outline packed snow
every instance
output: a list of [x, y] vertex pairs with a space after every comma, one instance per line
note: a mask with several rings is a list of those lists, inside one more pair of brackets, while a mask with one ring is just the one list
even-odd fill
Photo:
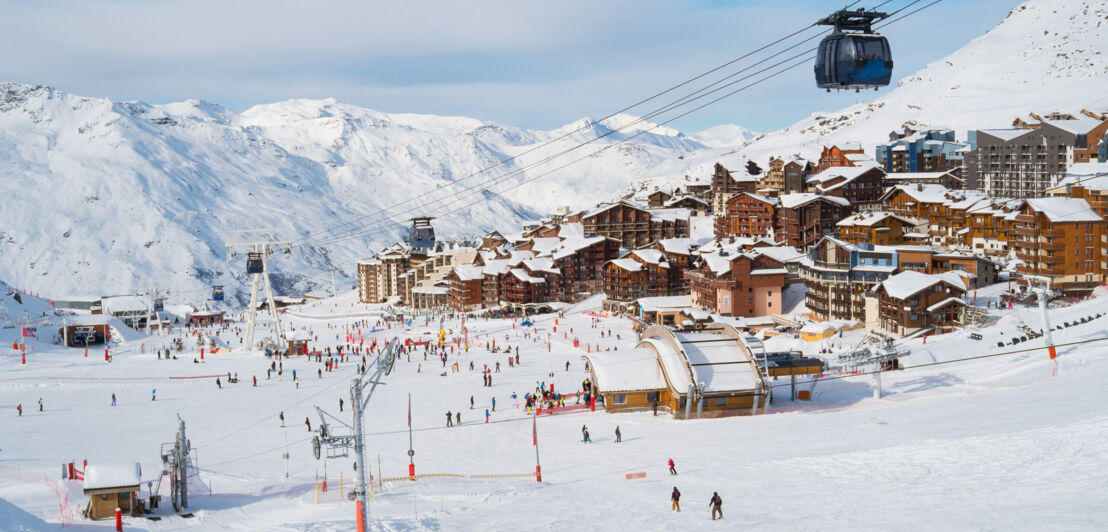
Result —
[[[544, 382], [567, 394], [578, 390], [586, 376], [582, 356], [599, 348], [604, 358], [638, 354], [630, 321], [603, 315], [595, 298], [557, 315], [537, 315], [531, 328], [511, 319], [466, 319], [469, 347], [450, 351], [445, 364], [418, 348], [403, 357], [369, 401], [367, 465], [386, 478], [369, 508], [375, 528], [473, 530], [539, 528], [666, 529], [802, 528], [922, 529], [943, 528], [1096, 529], [1104, 521], [1108, 417], [1094, 404], [1108, 372], [1105, 326], [1108, 298], [1101, 297], [1050, 310], [1060, 354], [1057, 364], [1048, 359], [1041, 338], [1010, 344], [1039, 325], [1035, 307], [995, 310], [989, 327], [908, 341], [902, 370], [882, 375], [882, 398], [874, 399], [872, 377], [844, 374], [799, 384], [814, 393], [811, 401], [789, 401], [788, 380], [773, 381], [775, 399], [765, 415], [681, 421], [648, 412], [609, 414], [573, 404], [537, 419], [542, 482], [535, 482], [531, 420], [522, 408], [522, 397]], [[160, 469], [160, 443], [172, 441], [177, 413], [186, 421], [199, 472], [191, 481], [190, 518], [176, 517], [166, 505], [154, 513], [161, 521], [125, 517], [125, 529], [166, 530], [200, 526], [208, 530], [354, 530], [354, 506], [341, 492], [352, 487], [354, 457], [315, 461], [305, 420], [318, 429], [314, 404], [348, 421], [350, 417], [348, 387], [360, 358], [339, 363], [333, 372], [302, 356], [284, 359], [282, 375], [265, 371], [274, 361], [263, 354], [239, 349], [239, 323], [202, 330], [237, 349], [200, 358], [195, 332], [180, 331], [185, 347], [170, 360], [158, 359], [157, 348], [171, 345], [171, 335], [112, 346], [112, 361], [31, 338], [27, 365], [5, 350], [0, 422], [0, 506], [7, 522], [31, 530], [81, 521], [81, 482], [60, 480], [61, 464], [140, 462], [143, 499]], [[333, 349], [361, 331], [355, 345], [393, 338], [427, 340], [437, 337], [440, 316], [417, 316], [410, 327], [396, 323], [373, 328], [384, 307], [360, 305], [350, 293], [291, 309], [284, 321], [312, 336], [311, 349]], [[788, 334], [766, 339], [767, 350], [799, 349], [833, 359], [861, 339], [857, 331], [818, 342], [804, 342]], [[407, 475], [407, 394], [411, 394], [416, 473], [470, 476], [392, 480]], [[706, 502], [715, 490], [724, 498], [725, 520], [712, 523]], [[667, 496], [675, 485], [686, 495], [684, 512], [670, 512]], [[450, 340], [462, 334], [459, 318], [445, 317], [440, 324]], [[443, 415], [461, 413], [461, 426], [445, 427]], [[316, 482], [325, 476], [329, 485], [316, 504]], [[508, 366], [508, 347], [519, 350], [520, 364]], [[581, 443], [581, 425], [589, 427], [595, 444]], [[963, 362], [957, 359], [1011, 351], [1015, 353]], [[493, 386], [483, 386], [480, 373], [488, 365]], [[14, 329], [2, 329], [0, 339], [10, 345]], [[669, 475], [666, 461], [676, 461], [678, 476]], [[614, 443], [614, 427], [620, 426], [623, 442]], [[471, 478], [477, 475], [514, 475], [506, 478]], [[89, 524], [107, 530], [109, 521]]]

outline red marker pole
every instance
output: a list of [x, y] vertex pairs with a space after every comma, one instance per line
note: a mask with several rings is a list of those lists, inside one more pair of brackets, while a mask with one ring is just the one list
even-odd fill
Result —
[[202, 348], [200, 350], [200, 360], [202, 361], [204, 360], [205, 350], [206, 349]]
[[110, 349], [106, 346], [105, 345], [104, 356], [105, 361], [110, 361], [109, 350]]
[[115, 528], [117, 532], [122, 532], [123, 528], [122, 519], [122, 513], [121, 509], [117, 507], [115, 510]]

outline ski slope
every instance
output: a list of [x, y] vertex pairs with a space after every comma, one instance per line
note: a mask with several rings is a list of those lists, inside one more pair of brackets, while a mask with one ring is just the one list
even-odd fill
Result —
[[[457, 375], [420, 351], [402, 359], [372, 397], [367, 414], [367, 464], [387, 478], [407, 475], [407, 403], [411, 393], [415, 471], [421, 474], [518, 475], [522, 478], [437, 478], [386, 482], [369, 507], [376, 530], [640, 529], [645, 530], [824, 529], [909, 530], [952, 528], [1095, 530], [1107, 519], [1108, 414], [1096, 402], [1108, 373], [1108, 341], [1061, 347], [1057, 367], [1047, 358], [1040, 339], [1018, 345], [1027, 352], [963, 362], [955, 359], [1017, 349], [996, 347], [995, 339], [1038, 324], [1037, 308], [1005, 310], [984, 341], [969, 340], [967, 331], [912, 341], [904, 366], [951, 362], [883, 374], [881, 399], [874, 399], [871, 376], [821, 380], [811, 402], [789, 402], [787, 380], [777, 380], [776, 398], [767, 415], [684, 421], [642, 413], [610, 414], [579, 409], [538, 418], [537, 429], [544, 482], [525, 477], [536, 467], [530, 418], [514, 408], [511, 393], [521, 396], [544, 381], [565, 392], [578, 389], [586, 374], [572, 338], [603, 348], [630, 349], [635, 344], [629, 321], [595, 317], [598, 299], [571, 308], [554, 333], [553, 315], [537, 318], [537, 336], [553, 338], [549, 350], [509, 320], [469, 319], [470, 352], [452, 356], [462, 367]], [[316, 505], [315, 482], [326, 466], [312, 457], [305, 417], [317, 428], [314, 404], [349, 420], [348, 386], [355, 367], [348, 362], [318, 378], [319, 364], [300, 358], [286, 360], [283, 376], [266, 380], [267, 359], [260, 353], [207, 354], [202, 364], [191, 336], [176, 360], [158, 360], [149, 349], [170, 342], [161, 336], [149, 341], [146, 355], [134, 341], [123, 344], [112, 362], [82, 357], [80, 350], [37, 344], [25, 367], [6, 349], [0, 359], [7, 369], [0, 379], [0, 508], [19, 507], [13, 522], [52, 527], [76, 516], [85, 500], [78, 484], [58, 480], [60, 463], [139, 461], [146, 476], [159, 470], [158, 448], [173, 437], [177, 413], [186, 421], [200, 471], [192, 485], [191, 520], [160, 510], [161, 521], [127, 518], [127, 530], [354, 530], [353, 507], [334, 487], [351, 484], [353, 456], [326, 462], [329, 489]], [[1058, 344], [1107, 337], [1108, 297], [1050, 310], [1053, 319], [1068, 321], [1101, 313], [1102, 317], [1054, 332]], [[362, 318], [292, 318], [289, 324], [319, 337], [313, 348], [345, 342], [344, 327]], [[361, 329], [365, 338], [432, 338], [436, 323], [417, 320], [411, 328]], [[311, 314], [385, 310], [358, 304], [351, 292], [312, 304]], [[488, 353], [485, 341], [520, 347], [520, 366], [507, 367], [505, 354]], [[714, 490], [724, 499], [725, 520], [711, 522], [706, 503]], [[667, 499], [674, 485], [682, 491], [684, 512], [671, 513]], [[482, 386], [480, 369], [502, 362], [491, 388]], [[61, 483], [69, 502], [64, 513], [48, 483]], [[462, 413], [462, 426], [445, 428], [446, 411]], [[240, 344], [234, 328], [216, 333], [232, 347]], [[580, 443], [581, 425], [588, 425], [595, 444]], [[447, 318], [442, 327], [458, 335], [461, 323]], [[493, 396], [498, 400], [489, 424], [482, 421]], [[670, 477], [664, 464], [674, 458], [679, 475]], [[240, 375], [238, 385], [224, 382], [227, 371]], [[625, 480], [627, 473], [646, 472], [645, 479]], [[47, 408], [40, 414], [33, 406], [41, 396]], [[110, 523], [81, 523], [107, 531]], [[347, 399], [344, 413], [338, 413], [338, 399]], [[222, 390], [210, 377], [223, 374]], [[624, 442], [613, 443], [617, 424]]]

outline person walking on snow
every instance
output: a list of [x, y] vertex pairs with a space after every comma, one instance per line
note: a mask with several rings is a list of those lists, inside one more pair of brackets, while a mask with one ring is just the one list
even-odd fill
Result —
[[449, 427], [453, 426], [453, 417], [452, 412], [448, 411], [446, 414], [446, 426]]
[[461, 415], [460, 411], [458, 411], [454, 414], [456, 415], [456, 420], [455, 424], [457, 425], [461, 425], [460, 416]]
[[152, 401], [156, 401], [156, 389], [152, 389]]
[[485, 411], [485, 422], [486, 424], [489, 422], [490, 414], [489, 410], [487, 408]]
[[283, 411], [282, 410], [279, 414], [279, 419], [281, 423], [281, 424], [282, 429], [285, 425], [284, 423], [285, 419], [283, 413]]
[[615, 442], [617, 443], [621, 442], [621, 432], [619, 427], [618, 424], [615, 430], [615, 438], [616, 436]]
[[712, 511], [712, 521], [717, 519], [716, 515], [718, 514], [720, 519], [724, 518], [723, 517], [723, 513], [721, 508], [722, 504], [722, 500], [718, 494], [718, 492], [713, 492], [713, 495], [710, 501], [709, 505]]
[[216, 380], [217, 388], [222, 389], [220, 380], [217, 376]]
[[42, 398], [40, 397], [38, 400], [39, 411], [42, 412], [43, 412], [44, 407]]
[[672, 458], [668, 460], [669, 471], [671, 475], [676, 475], [677, 473], [675, 469], [675, 464]]
[[307, 431], [310, 432], [311, 432], [311, 427], [310, 420], [307, 416], [305, 419], [305, 423], [307, 427]]
[[21, 403], [17, 405], [18, 416], [21, 417], [22, 415], [22, 411], [23, 411]]
[[117, 403], [116, 397], [117, 396], [113, 393], [111, 397], [111, 406], [116, 406], [116, 401]]
[[491, 400], [492, 411], [495, 411], [496, 405], [496, 400], [494, 396]]
[[345, 401], [341, 398], [340, 397], [339, 402], [340, 412], [343, 412], [344, 402]]
[[679, 499], [680, 501], [681, 494], [675, 485], [671, 497], [671, 503], [672, 511], [679, 512], [680, 510]]

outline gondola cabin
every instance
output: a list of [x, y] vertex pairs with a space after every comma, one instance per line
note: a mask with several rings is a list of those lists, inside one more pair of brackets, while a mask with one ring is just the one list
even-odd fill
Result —
[[223, 286], [219, 285], [213, 286], [212, 299], [214, 301], [224, 301], [224, 293]]
[[891, 82], [893, 62], [888, 39], [872, 30], [872, 22], [887, 17], [885, 13], [843, 10], [819, 21], [816, 24], [835, 26], [834, 32], [822, 40], [819, 47], [814, 70], [818, 88], [856, 90], [884, 87]]
[[262, 257], [260, 252], [249, 252], [247, 257], [246, 272], [248, 274], [259, 274], [263, 273], [264, 267]]

